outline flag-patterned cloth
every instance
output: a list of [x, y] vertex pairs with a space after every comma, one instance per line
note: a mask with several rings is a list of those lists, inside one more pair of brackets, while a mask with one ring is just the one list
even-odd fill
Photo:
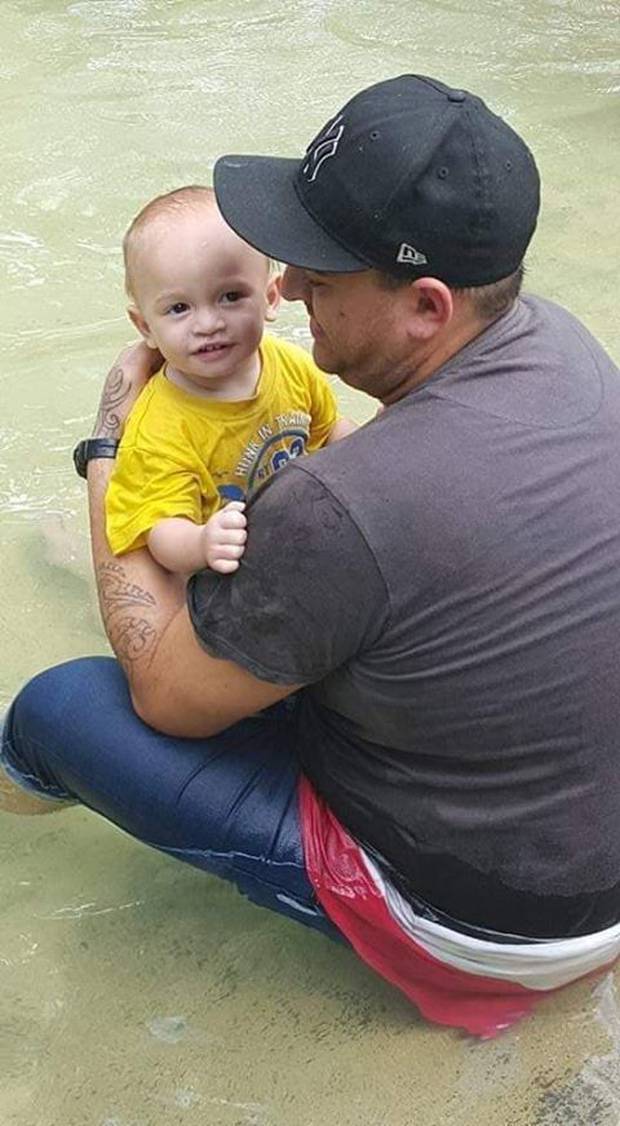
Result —
[[406, 994], [426, 1018], [440, 1024], [458, 1027], [483, 1038], [493, 1037], [531, 1012], [538, 1001], [549, 993], [577, 979], [610, 966], [620, 954], [620, 924], [595, 934], [564, 939], [500, 941], [484, 940], [420, 917], [360, 845], [348, 834], [304, 777], [299, 792], [303, 843], [307, 872], [323, 909], [367, 964]]

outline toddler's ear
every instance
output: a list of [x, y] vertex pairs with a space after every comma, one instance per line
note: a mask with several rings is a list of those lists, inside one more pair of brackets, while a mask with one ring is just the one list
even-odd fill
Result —
[[265, 316], [265, 321], [270, 322], [275, 321], [281, 298], [282, 276], [280, 273], [269, 277], [266, 293], [267, 306]]
[[148, 324], [142, 315], [138, 307], [134, 305], [130, 305], [127, 309], [128, 316], [131, 321], [143, 338], [149, 347], [156, 350], [158, 347], [152, 335]]

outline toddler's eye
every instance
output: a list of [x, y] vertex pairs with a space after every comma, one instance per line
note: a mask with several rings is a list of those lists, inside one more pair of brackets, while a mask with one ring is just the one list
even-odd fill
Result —
[[233, 303], [239, 300], [241, 296], [240, 291], [227, 291], [223, 296], [223, 300], [227, 303]]
[[179, 315], [187, 311], [188, 307], [186, 303], [181, 302], [177, 302], [168, 309], [168, 313], [171, 313], [175, 315]]

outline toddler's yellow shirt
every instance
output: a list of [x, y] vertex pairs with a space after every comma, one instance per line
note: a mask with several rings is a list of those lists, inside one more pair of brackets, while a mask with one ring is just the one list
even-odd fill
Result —
[[149, 381], [129, 416], [106, 497], [106, 523], [108, 540], [113, 553], [120, 554], [142, 547], [152, 526], [165, 517], [185, 517], [200, 525], [229, 500], [248, 500], [286, 461], [323, 446], [338, 416], [336, 401], [328, 382], [304, 349], [266, 335], [259, 346], [262, 364], [257, 390], [251, 400], [225, 401], [195, 397], [169, 381], [162, 370]]

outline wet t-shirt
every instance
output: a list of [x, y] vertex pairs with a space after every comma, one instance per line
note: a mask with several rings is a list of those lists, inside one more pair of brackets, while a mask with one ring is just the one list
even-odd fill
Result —
[[506, 933], [556, 937], [598, 931], [620, 920], [620, 377], [617, 369], [584, 327], [559, 306], [528, 296], [420, 386], [352, 436], [284, 469], [250, 509], [248, 549], [233, 579], [203, 572], [189, 584], [190, 610], [197, 634], [210, 654], [233, 660], [261, 679], [280, 684], [304, 684], [297, 733], [302, 769], [348, 831], [386, 868], [401, 893], [457, 920]]

